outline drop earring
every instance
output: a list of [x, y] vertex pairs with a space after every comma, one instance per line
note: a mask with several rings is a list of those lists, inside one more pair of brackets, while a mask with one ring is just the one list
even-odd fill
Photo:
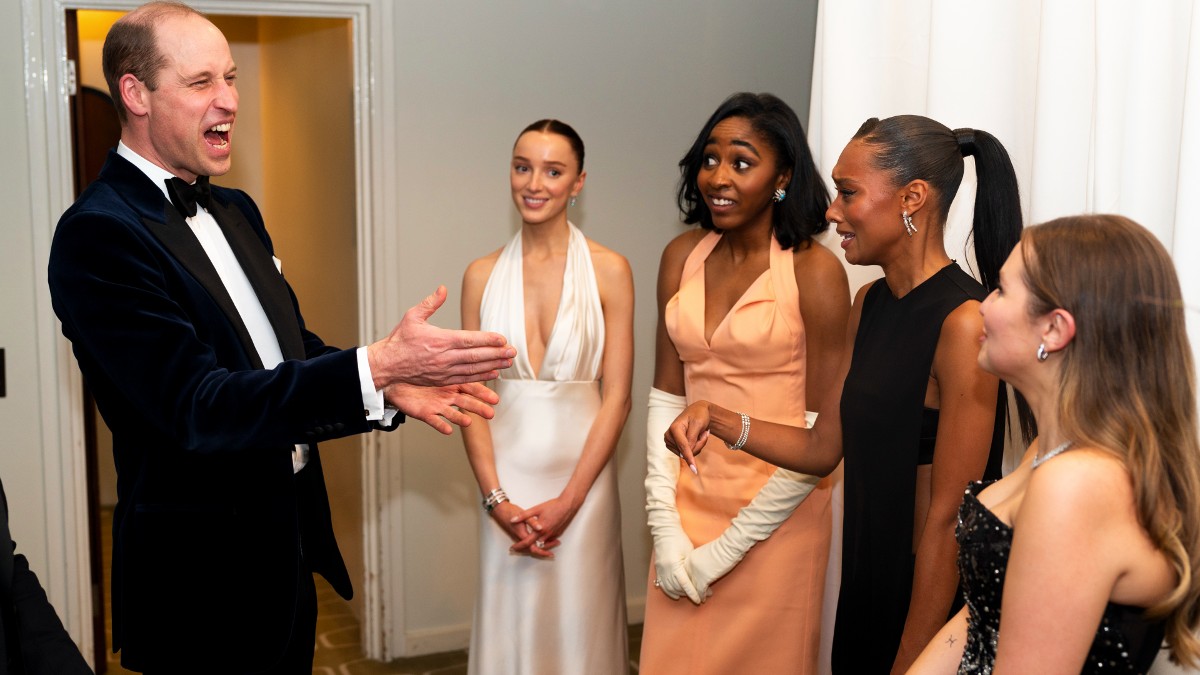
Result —
[[907, 211], [902, 212], [902, 220], [906, 233], [910, 238], [918, 231], [913, 222], [911, 217]]
[[573, 208], [576, 204], [576, 197], [572, 196], [569, 201], [569, 206]]

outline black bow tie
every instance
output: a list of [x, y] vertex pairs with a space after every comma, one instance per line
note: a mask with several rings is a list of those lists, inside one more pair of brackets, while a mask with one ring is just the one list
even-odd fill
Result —
[[195, 183], [190, 185], [178, 177], [172, 177], [166, 181], [167, 191], [171, 202], [185, 218], [195, 216], [198, 204], [210, 210], [211, 196], [208, 176], [198, 176]]

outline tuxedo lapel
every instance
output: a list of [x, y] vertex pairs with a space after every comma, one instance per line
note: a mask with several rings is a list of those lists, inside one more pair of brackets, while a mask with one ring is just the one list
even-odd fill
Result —
[[262, 368], [261, 359], [245, 324], [217, 271], [195, 234], [174, 207], [165, 209], [166, 223], [144, 216], [143, 223], [193, 277], [202, 285], [227, 317], [247, 354], [256, 368]]
[[274, 330], [285, 360], [294, 359], [303, 360], [305, 356], [303, 341], [290, 293], [267, 248], [254, 232], [241, 211], [235, 207], [214, 198], [211, 211], [252, 286]]
[[[112, 150], [101, 173], [101, 179], [109, 182], [139, 215], [143, 223], [206, 290], [227, 317], [252, 363], [258, 368], [262, 367], [261, 359], [245, 324], [214, 266], [191, 228], [154, 183], [132, 164]], [[305, 351], [299, 323], [287, 285], [273, 263], [270, 253], [242, 211], [227, 198], [228, 190], [214, 186], [210, 210], [253, 288], [276, 335], [284, 359], [304, 359]]]

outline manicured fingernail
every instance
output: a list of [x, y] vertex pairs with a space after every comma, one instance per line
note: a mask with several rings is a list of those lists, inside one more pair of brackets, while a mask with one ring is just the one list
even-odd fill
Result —
[[698, 475], [698, 471], [697, 467], [693, 464], [689, 464], [689, 466], [694, 475]]

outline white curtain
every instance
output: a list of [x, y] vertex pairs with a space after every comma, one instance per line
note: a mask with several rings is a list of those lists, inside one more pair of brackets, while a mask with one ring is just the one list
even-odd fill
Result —
[[[819, 4], [808, 139], [826, 180], [846, 142], [866, 118], [908, 113], [927, 115], [951, 127], [973, 127], [993, 133], [1007, 147], [1018, 174], [1027, 224], [1083, 212], [1113, 212], [1128, 216], [1155, 232], [1174, 256], [1188, 305], [1193, 351], [1200, 343], [1196, 308], [1200, 306], [1200, 111], [1200, 13], [1190, 0], [1044, 0], [836, 0]], [[974, 193], [973, 171], [969, 168], [947, 224], [947, 248], [953, 258], [971, 260], [966, 248]], [[878, 269], [848, 267], [852, 290], [880, 274]], [[1154, 673], [1174, 673], [1161, 658]]]

